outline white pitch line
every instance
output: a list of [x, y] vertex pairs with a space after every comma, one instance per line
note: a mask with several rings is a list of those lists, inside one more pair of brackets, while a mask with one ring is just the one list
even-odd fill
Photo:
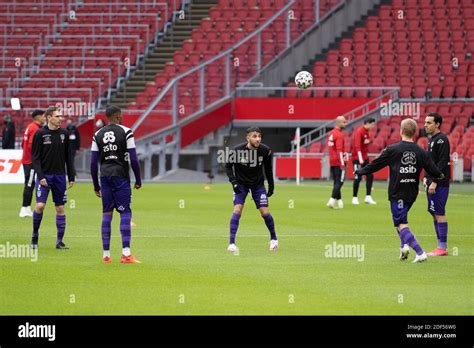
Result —
[[[290, 237], [340, 237], [367, 237], [365, 238], [374, 237], [390, 237], [394, 235], [388, 233], [384, 235], [350, 234], [352, 235], [342, 234], [329, 234], [321, 235], [317, 234], [313, 235], [286, 235], [278, 234], [279, 237], [287, 238]], [[132, 234], [132, 238], [201, 238], [216, 239], [227, 238], [228, 235], [215, 236], [193, 235], [154, 235], [150, 236], [146, 235], [145, 236]], [[100, 238], [100, 235], [96, 236], [69, 235], [67, 238]], [[246, 238], [263, 237], [267, 238], [268, 236], [264, 234], [257, 235], [240, 235], [239, 238]], [[433, 237], [434, 233], [432, 234], [416, 234], [416, 236], [425, 237]], [[455, 237], [474, 237], [474, 235], [455, 235]]]

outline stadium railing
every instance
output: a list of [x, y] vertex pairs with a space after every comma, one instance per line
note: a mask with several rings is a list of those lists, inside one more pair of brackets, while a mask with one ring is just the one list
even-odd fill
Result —
[[[160, 135], [160, 129], [153, 131], [154, 111], [162, 100], [164, 105], [159, 107], [165, 110], [172, 109], [171, 116], [172, 122], [171, 126], [178, 126], [178, 122], [185, 119], [189, 121], [200, 114], [207, 108], [215, 107], [230, 97], [238, 83], [243, 83], [250, 80], [259, 73], [262, 67], [274, 59], [274, 53], [267, 61], [263, 47], [262, 32], [267, 29], [278, 20], [285, 20], [286, 39], [285, 46], [289, 47], [291, 43], [299, 39], [304, 33], [292, 37], [291, 26], [291, 21], [287, 11], [295, 5], [295, 1], [291, 0], [257, 29], [249, 35], [234, 45], [202, 63], [175, 77], [162, 89], [158, 95], [150, 104], [133, 126], [140, 140], [146, 142]], [[219, 66], [224, 81], [222, 94], [212, 101], [206, 102], [205, 85], [206, 69], [214, 65]], [[180, 83], [197, 82], [199, 88], [198, 104], [188, 108], [189, 112], [185, 112], [183, 118], [178, 111], [181, 96], [178, 92]], [[232, 58], [244, 44], [256, 45], [255, 60], [244, 63], [250, 71], [250, 75], [239, 75], [237, 69], [233, 70], [235, 62]], [[319, 1], [315, 0], [315, 15], [314, 22], [319, 22]], [[147, 136], [141, 131], [141, 127], [146, 129]]]
[[[39, 38], [38, 44], [28, 54], [18, 58], [19, 62], [14, 66], [24, 68], [47, 61], [62, 60], [62, 57], [53, 57], [47, 54], [61, 46], [48, 46], [49, 41], [53, 42], [57, 38], [68, 37], [64, 36], [51, 35], [55, 32], [68, 27], [79, 28], [92, 31], [91, 38], [101, 38], [106, 30], [111, 28], [119, 33], [113, 36], [118, 39], [123, 38], [132, 38], [136, 40], [136, 60], [127, 53], [130, 59], [130, 64], [124, 64], [126, 69], [119, 68], [119, 77], [124, 71], [127, 78], [130, 72], [130, 65], [138, 64], [144, 46], [146, 51], [152, 35], [151, 31], [157, 31], [160, 22], [159, 13], [145, 13], [151, 9], [161, 9], [167, 19], [172, 10], [186, 2], [182, 1], [175, 1], [170, 6], [164, 2], [151, 1], [144, 3], [138, 2], [134, 3], [112, 2], [83, 3], [78, 1], [69, 3], [67, 13], [63, 13], [66, 8], [63, 2], [56, 4], [50, 1], [42, 1], [37, 3], [9, 4], [5, 7], [0, 7], [8, 13], [1, 13], [0, 20], [8, 23], [0, 23], [0, 33], [3, 28], [3, 44], [2, 57], [6, 57], [0, 63], [3, 69], [13, 67], [12, 59], [6, 50], [6, 43], [11, 41], [12, 33], [19, 27], [29, 32], [41, 26], [40, 33], [36, 35], [25, 35], [21, 37], [25, 39]], [[110, 9], [109, 13], [90, 13], [84, 14], [80, 12], [81, 8], [95, 7], [102, 9], [105, 5]], [[32, 24], [23, 20], [29, 16], [44, 18], [50, 24]], [[118, 6], [133, 6], [134, 13], [112, 12]], [[128, 35], [128, 30], [134, 30], [139, 29], [143, 34], [145, 44], [140, 44], [138, 35]], [[86, 18], [97, 17], [93, 24], [77, 24], [73, 21]], [[33, 13], [14, 13], [19, 9], [25, 9], [28, 4], [35, 6]], [[89, 48], [86, 44], [78, 49], [115, 49], [114, 45], [104, 47], [94, 46]], [[150, 19], [153, 23], [144, 24], [138, 23], [144, 16]], [[15, 77], [23, 80], [28, 77], [23, 71]], [[109, 24], [112, 19], [123, 19], [120, 24]], [[53, 6], [55, 14], [43, 10]], [[46, 54], [46, 58], [41, 58], [38, 54], [41, 50]], [[75, 49], [71, 46], [63, 45], [63, 49]], [[87, 42], [86, 35], [81, 35], [82, 41]], [[75, 64], [79, 57], [72, 57]], [[109, 90], [107, 97], [109, 98], [113, 90]], [[83, 64], [76, 66], [84, 68]], [[104, 58], [97, 57], [97, 61]], [[41, 66], [42, 71], [46, 67]], [[72, 20], [68, 24], [67, 20]], [[77, 67], [73, 65], [73, 69]]]
[[472, 157], [471, 160], [471, 181], [474, 182], [474, 157]]
[[[133, 11], [136, 13], [150, 13], [147, 11], [153, 10], [157, 7], [165, 7], [165, 18], [169, 18], [169, 11], [172, 11], [174, 9], [169, 9], [168, 4], [166, 3], [154, 1], [152, 2], [145, 2], [137, 1], [132, 3], [128, 2], [121, 2], [119, 1], [115, 2], [105, 1], [103, 2], [93, 2], [81, 3], [78, 9], [81, 10], [92, 8], [93, 9], [96, 7], [101, 9], [105, 7], [109, 7], [108, 12], [115, 12], [120, 13], [120, 10], [124, 7], [137, 7], [139, 11]], [[181, 8], [185, 1], [178, 1], [178, 3], [181, 3]], [[176, 8], [176, 4], [172, 7]], [[143, 11], [140, 9], [143, 8]]]
[[147, 24], [130, 23], [114, 24], [100, 24], [100, 23], [92, 25], [88, 24], [64, 23], [66, 24], [57, 24], [53, 26], [54, 33], [62, 29], [79, 28], [83, 28], [87, 30], [91, 30], [93, 36], [97, 36], [102, 32], [101, 29], [104, 31], [108, 30], [112, 28], [117, 29], [119, 35], [127, 35], [130, 29], [135, 29], [139, 28], [146, 33], [145, 38], [147, 43], [151, 41], [151, 30]]
[[[291, 33], [291, 22], [287, 12], [296, 2], [291, 0], [283, 6], [261, 26], [249, 35], [228, 49], [172, 79], [160, 92], [138, 119], [132, 127], [135, 131], [138, 145], [140, 158], [145, 159], [145, 177], [149, 178], [151, 174], [151, 156], [158, 152], [161, 164], [166, 153], [172, 153], [171, 169], [176, 169], [179, 156], [180, 142], [180, 127], [202, 116], [205, 110], [211, 110], [231, 97], [237, 84], [249, 81], [258, 74], [262, 67], [275, 57], [268, 58], [262, 50], [262, 32], [278, 19], [282, 19], [285, 23], [286, 31], [286, 47], [304, 35], [305, 31], [296, 35]], [[256, 45], [256, 54], [253, 62], [246, 62], [249, 67], [250, 73], [239, 80], [239, 74], [232, 71], [232, 53], [244, 44]], [[211, 100], [206, 99], [204, 84], [207, 67], [214, 63], [218, 64], [220, 72], [224, 77], [223, 89], [222, 94]], [[178, 113], [178, 106], [184, 106], [179, 104], [179, 83], [189, 83], [198, 82], [199, 92], [197, 108], [189, 107], [191, 111], [183, 115]], [[314, 23], [319, 22], [319, 0], [315, 0], [315, 14]], [[160, 176], [165, 172], [164, 166], [160, 164]], [[163, 119], [170, 118], [168, 123], [163, 126]], [[174, 140], [166, 141], [167, 137]], [[331, 10], [326, 15], [330, 15]]]
[[[286, 179], [295, 180], [298, 186], [300, 179], [330, 179], [330, 168], [328, 151], [324, 152], [306, 152], [300, 153], [299, 158], [300, 163], [299, 166], [299, 181], [298, 178], [298, 156], [294, 153], [289, 152], [283, 153], [278, 152], [273, 155], [273, 171], [275, 180], [282, 180]], [[472, 166], [470, 171], [466, 176], [463, 170], [464, 163], [467, 159], [462, 157], [456, 158], [451, 154], [452, 174], [451, 181], [458, 182], [463, 182], [466, 178], [474, 183], [474, 170]], [[389, 173], [386, 167], [385, 169], [377, 173], [374, 178], [380, 180], [388, 180]], [[346, 169], [346, 179], [353, 179], [353, 165], [351, 161], [348, 161], [348, 165]], [[379, 153], [369, 153], [368, 156], [372, 161], [379, 156]], [[474, 162], [474, 158], [470, 160]]]
[[[75, 20], [79, 20], [82, 18], [87, 18], [88, 21], [92, 20], [93, 25], [99, 24], [101, 25], [108, 24], [112, 24], [112, 20], [118, 20], [121, 24], [126, 23], [129, 25], [135, 24], [136, 22], [131, 20], [134, 16], [136, 20], [143, 20], [147, 17], [155, 21], [153, 27], [154, 31], [158, 30], [160, 21], [158, 14], [144, 13], [138, 13], [132, 12], [134, 13], [76, 13], [74, 19]], [[61, 14], [59, 18], [66, 19], [70, 19], [70, 14]]]
[[21, 76], [22, 72], [22, 71], [16, 68], [2, 68], [0, 71], [0, 76], [8, 78], [18, 77]]
[[0, 32], [3, 36], [7, 37], [15, 35], [20, 35], [13, 30], [19, 27], [22, 29], [30, 29], [26, 31], [28, 31], [28, 35], [33, 35], [29, 33], [31, 29], [32, 30], [33, 30], [40, 33], [38, 34], [33, 34], [36, 35], [42, 35], [43, 30], [46, 34], [52, 34], [52, 28], [47, 24], [40, 24], [42, 23], [34, 24], [21, 24], [20, 26], [15, 24], [10, 24], [0, 23]]
[[[32, 111], [36, 109], [44, 109], [45, 105], [55, 105], [59, 104], [63, 105], [64, 98], [52, 97], [21, 97], [21, 101], [20, 99], [22, 109], [20, 110], [25, 112]], [[81, 102], [81, 98], [72, 97], [67, 99], [68, 102], [74, 102], [78, 103]], [[10, 98], [0, 97], [0, 102], [5, 103], [10, 103]], [[28, 103], [28, 106], [25, 106], [25, 101], [33, 103]], [[16, 111], [12, 111], [11, 109], [7, 112], [16, 113]], [[66, 112], [64, 115], [69, 116], [71, 115]], [[29, 122], [30, 120], [29, 115], [27, 118]]]
[[[85, 68], [85, 62], [90, 61], [96, 61], [96, 58], [79, 57], [63, 58], [43, 58], [40, 62], [33, 58], [31, 61], [37, 61], [36, 68], [25, 69], [21, 71], [21, 77], [20, 76], [20, 72], [17, 71], [17, 78], [22, 78], [22, 79], [26, 78], [27, 72], [39, 72], [41, 68], [41, 72], [50, 71], [54, 69], [50, 68], [45, 69], [45, 68], [40, 66], [40, 63], [44, 63], [46, 61], [51, 61], [51, 62], [59, 60], [66, 61], [72, 61], [72, 68], [64, 69], [55, 69], [58, 71], [64, 71], [64, 77], [69, 76], [69, 73], [73, 72], [72, 76], [74, 79], [75, 75], [74, 72], [84, 72], [88, 71], [93, 72], [105, 71], [109, 69], [99, 69], [93, 68], [91, 69]], [[126, 68], [129, 73], [129, 67], [123, 67], [122, 60], [119, 58], [109, 58], [104, 57], [100, 59], [102, 60], [116, 63], [116, 66], [120, 75]], [[8, 97], [12, 96], [12, 92], [19, 92], [18, 88], [14, 88], [7, 90], [6, 96]], [[109, 87], [111, 83], [111, 73], [112, 72], [108, 71], [109, 75]], [[90, 99], [86, 101], [95, 103], [95, 99], [90, 101]], [[23, 86], [20, 90], [26, 90]], [[11, 71], [17, 69], [7, 69]], [[109, 91], [110, 94], [110, 88]]]
[[[122, 52], [125, 51], [127, 52], [126, 57], [130, 57], [131, 50], [129, 46], [91, 46], [87, 45], [85, 46], [54, 46], [50, 47], [42, 46], [39, 47], [40, 50], [46, 50], [50, 53], [57, 50], [63, 51], [65, 56], [69, 56], [71, 57], [67, 59], [73, 59], [82, 58], [86, 56], [88, 52], [98, 50], [111, 51], [111, 55], [116, 56], [118, 51]], [[66, 52], [69, 50], [82, 51], [81, 56], [72, 56]], [[98, 55], [93, 58], [96, 60], [108, 59], [110, 58]], [[32, 60], [35, 61], [42, 62], [42, 58], [34, 59]], [[61, 56], [57, 56], [55, 57], [47, 57], [50, 58], [56, 58]], [[138, 61], [138, 54], [136, 58]]]
[[[0, 2], [0, 8], [8, 14], [16, 13], [20, 10], [21, 11], [26, 9], [30, 10], [34, 8], [40, 11], [40, 15], [48, 11], [49, 13], [51, 8], [56, 8], [62, 12], [66, 11], [66, 5], [64, 1], [45, 0], [41, 0], [36, 2], [15, 2], [17, 1], [9, 2]], [[74, 5], [74, 1], [70, 1], [67, 5], [68, 12]]]
[[[49, 18], [53, 25], [58, 25], [59, 23], [58, 14], [48, 13], [39, 14], [35, 13], [0, 13], [0, 22], [6, 24], [18, 25], [22, 25], [25, 23], [31, 23], [35, 21], [42, 20], [45, 18]], [[2, 17], [9, 19], [8, 23], [4, 23], [7, 20], [2, 20]], [[24, 21], [25, 18], [31, 18], [28, 22]], [[17, 17], [23, 20], [18, 21]]]
[[[98, 90], [99, 95], [105, 92], [104, 84], [101, 78], [94, 78], [90, 77], [84, 78], [50, 78], [43, 77], [39, 78], [32, 78], [28, 79], [29, 83], [51, 82], [47, 84], [49, 86], [41, 86], [42, 89], [47, 88], [53, 88], [56, 90], [60, 90], [66, 83], [70, 83], [70, 84], [78, 82], [90, 82], [95, 83]], [[14, 80], [12, 87], [18, 89], [16, 90], [21, 90], [21, 80]]]
[[[57, 68], [52, 68], [48, 67], [46, 68], [42, 68], [41, 72], [44, 73], [53, 72], [51, 73], [61, 72], [62, 74], [54, 78], [59, 79], [57, 80], [68, 79], [77, 80], [81, 78], [80, 76], [84, 76], [84, 74], [91, 74], [102, 73], [107, 76], [107, 82], [109, 85], [112, 84], [112, 73], [110, 69], [98, 68], [80, 68], [82, 67], [65, 69]], [[38, 72], [37, 68], [28, 68], [21, 72], [25, 75], [29, 73]], [[86, 78], [95, 78], [93, 77], [83, 77]], [[10, 70], [16, 71], [16, 69], [12, 69]], [[30, 78], [34, 80], [34, 77]]]
[[12, 79], [10, 78], [0, 77], [0, 86], [2, 86], [2, 88], [0, 88], [0, 98], [2, 97], [4, 92], [3, 93], [3, 88], [12, 87]]
[[[119, 34], [109, 35], [85, 35], [81, 34], [75, 35], [70, 35], [61, 35], [60, 38], [63, 39], [74, 39], [75, 44], [76, 46], [83, 45], [90, 45], [97, 40], [104, 40], [110, 39], [111, 45], [114, 46], [114, 41], [119, 41], [123, 39], [133, 39], [137, 41], [136, 46], [138, 52], [140, 45], [139, 41], [141, 36], [137, 35], [129, 34], [123, 35]], [[46, 35], [45, 38], [49, 38], [53, 39], [57, 37], [54, 35]]]
[[[53, 78], [59, 81], [71, 79], [72, 80], [80, 81], [82, 75], [84, 79], [95, 79], [100, 78], [96, 75], [99, 74], [106, 77], [100, 77], [101, 81], [105, 78], [105, 84], [109, 86], [112, 84], [112, 73], [110, 69], [92, 68], [78, 68], [61, 69], [59, 68], [42, 68], [41, 71], [44, 74], [49, 73], [62, 74], [62, 77]], [[22, 83], [24, 78], [28, 75], [34, 76], [33, 73], [37, 72], [37, 68], [27, 68], [22, 70], [14, 69], [2, 69], [1, 72], [8, 72], [13, 74], [17, 77], [15, 79], [5, 78], [11, 81], [9, 87], [12, 89], [6, 90], [0, 90], [3, 94], [0, 97], [4, 97], [5, 103], [0, 102], [0, 111], [6, 111], [10, 110], [10, 98], [15, 96], [12, 95], [13, 83]], [[98, 77], [90, 77], [92, 76], [85, 77], [88, 73]], [[68, 101], [72, 98], [61, 98], [64, 100]], [[31, 78], [28, 80], [35, 80], [35, 78]], [[38, 79], [43, 79], [43, 77], [38, 77]], [[16, 89], [18, 90], [18, 85], [16, 85]], [[97, 108], [101, 104], [97, 104]], [[104, 90], [107, 90], [104, 85]], [[80, 116], [84, 115], [75, 115]]]
[[2, 49], [2, 54], [0, 58], [2, 62], [2, 68], [6, 68], [5, 63], [13, 60], [13, 64], [17, 64], [19, 58], [20, 59], [26, 62], [29, 60], [24, 56], [26, 55], [22, 55], [19, 57], [12, 58], [6, 56], [8, 50], [15, 51], [27, 51], [26, 54], [31, 53], [30, 56], [31, 58], [34, 54], [34, 47], [11, 46], [10, 46], [3, 46]]
[[[199, 110], [192, 114], [194, 115], [201, 112], [207, 107], [211, 107], [218, 104], [230, 96], [232, 92], [231, 75], [232, 53], [241, 46], [246, 43], [250, 43], [250, 40], [255, 38], [255, 43], [257, 47], [255, 61], [251, 63], [256, 65], [257, 73], [262, 65], [262, 55], [263, 57], [261, 34], [271, 23], [281, 17], [286, 15], [286, 11], [294, 4], [294, 0], [292, 0], [283, 7], [260, 27], [251, 34], [238, 43], [213, 57], [181, 74], [172, 79], [163, 89], [132, 127], [140, 133], [139, 128], [145, 120], [153, 124], [153, 120], [148, 119], [152, 112], [162, 99], [167, 99], [172, 101], [171, 110], [172, 122], [172, 126], [177, 126], [179, 121], [178, 108], [179, 103], [178, 86], [185, 78], [192, 81], [198, 81], [200, 93], [199, 98]], [[205, 69], [213, 63], [221, 63], [224, 75], [224, 93], [218, 100], [214, 101], [208, 105], [205, 104], [205, 91], [204, 84], [206, 71]], [[142, 141], [154, 139], [159, 129], [142, 137]], [[290, 45], [290, 37], [288, 33], [286, 45]], [[289, 32], [289, 19], [287, 27]]]
[[[335, 120], [329, 120], [318, 127], [291, 141], [291, 151], [287, 153], [275, 153], [273, 161], [275, 178], [281, 177], [286, 178], [291, 178], [295, 177], [298, 185], [300, 181], [302, 168], [307, 178], [329, 178], [329, 166], [327, 153], [317, 152], [306, 152], [306, 149], [312, 144], [326, 137], [328, 132], [335, 127]], [[348, 122], [348, 126], [354, 125], [368, 115], [377, 113], [382, 108], [382, 104], [388, 100], [398, 100], [400, 87], [315, 87], [311, 89], [317, 90], [326, 89], [331, 90], [340, 89], [341, 91], [348, 90], [368, 89], [369, 90], [382, 90], [383, 94], [352, 110], [341, 115], [345, 117]], [[258, 91], [259, 87], [254, 87], [249, 89]], [[289, 88], [287, 87], [282, 90], [294, 90], [295, 88]], [[283, 174], [280, 167], [284, 167]], [[293, 175], [292, 169], [295, 170]], [[292, 167], [294, 160], [294, 167]]]
[[[24, 35], [11, 33], [12, 34], [1, 34], [0, 37], [0, 42], [3, 49], [4, 50], [6, 46], [13, 46], [14, 48], [18, 48], [23, 47], [18, 45], [18, 44], [22, 42], [23, 39], [29, 40], [36, 39], [39, 45], [45, 45], [45, 38], [43, 38], [41, 34], [22, 34]], [[13, 44], [17, 44], [14, 47]]]
[[[57, 96], [51, 94], [55, 93], [68, 92], [85, 92], [89, 95], [87, 103], [93, 103], [96, 101], [93, 97], [93, 92], [91, 88], [66, 88], [60, 87], [62, 88], [55, 89], [33, 88], [21, 88], [20, 91], [23, 92], [36, 92], [45, 94], [45, 98], [51, 98], [57, 99]], [[13, 96], [11, 92], [15, 92], [18, 93], [18, 89], [14, 88], [7, 88], [6, 91], [9, 96], [5, 99], [11, 99], [10, 95]], [[44, 103], [43, 106], [44, 109]]]
[[[262, 65], [262, 46], [261, 33], [274, 21], [282, 16], [287, 18], [286, 11], [294, 4], [295, 0], [291, 0], [261, 26], [251, 34], [232, 47], [207, 60], [199, 65], [173, 78], [163, 89], [132, 127], [136, 133], [137, 142], [140, 146], [139, 156], [145, 160], [145, 178], [151, 178], [151, 157], [155, 152], [160, 154], [160, 176], [167, 172], [163, 163], [167, 151], [171, 150], [172, 154], [171, 166], [172, 170], [177, 168], [180, 146], [180, 127], [201, 115], [204, 109], [217, 105], [230, 97], [233, 90], [231, 83], [231, 72], [232, 52], [242, 45], [255, 38], [257, 47], [255, 64], [258, 72]], [[199, 110], [179, 121], [178, 109], [179, 105], [178, 84], [186, 78], [193, 81], [199, 81]], [[224, 94], [217, 100], [205, 105], [205, 90], [204, 86], [206, 69], [209, 65], [220, 60], [223, 64], [224, 78]], [[154, 109], [166, 96], [169, 102], [163, 109], [168, 110], [160, 116]], [[164, 116], [171, 116], [171, 125], [159, 128], [154, 125], [160, 125], [160, 119]], [[291, 45], [290, 37], [288, 33], [286, 45]], [[287, 33], [290, 29], [289, 18], [287, 20]], [[166, 141], [166, 137], [172, 137], [172, 142]], [[152, 143], [158, 142], [159, 146]]]
[[[400, 87], [349, 87], [349, 89], [358, 90], [358, 89], [377, 90], [387, 91], [381, 95], [358, 107], [340, 116], [344, 116], [348, 122], [348, 126], [349, 126], [365, 117], [369, 114], [377, 111], [381, 108], [383, 103], [389, 100], [396, 101], [398, 99]], [[313, 143], [322, 140], [327, 134], [329, 128], [334, 128], [335, 120], [331, 120], [307, 133], [306, 133], [300, 137], [300, 146], [305, 147], [309, 146]], [[322, 89], [339, 89], [343, 90], [347, 87], [326, 87]], [[292, 151], [296, 151], [296, 144], [292, 141]]]

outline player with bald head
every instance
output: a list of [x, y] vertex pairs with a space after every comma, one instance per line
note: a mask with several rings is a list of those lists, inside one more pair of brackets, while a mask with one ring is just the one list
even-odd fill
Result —
[[413, 140], [417, 130], [417, 123], [412, 119], [406, 119], [401, 122], [400, 136], [403, 139], [398, 143], [388, 146], [378, 158], [363, 168], [358, 169], [355, 173], [356, 176], [366, 175], [377, 171], [388, 165], [390, 168], [390, 176], [388, 192], [388, 198], [390, 202], [393, 221], [401, 242], [400, 255], [400, 260], [407, 260], [409, 253], [409, 246], [416, 251], [416, 256], [413, 263], [422, 262], [427, 260], [427, 255], [418, 243], [414, 235], [410, 230], [408, 223], [408, 213], [417, 197], [419, 189], [419, 178], [421, 170], [424, 169], [431, 177], [442, 180], [444, 175], [433, 162], [427, 152], [417, 145]]
[[328, 140], [328, 144], [330, 159], [330, 169], [333, 180], [333, 188], [331, 196], [327, 204], [328, 208], [343, 208], [343, 203], [341, 193], [341, 189], [343, 185], [345, 177], [345, 172], [347, 164], [347, 160], [344, 154], [344, 135], [341, 131], [346, 128], [346, 119], [342, 116], [338, 116], [335, 121], [336, 127], [329, 133]]

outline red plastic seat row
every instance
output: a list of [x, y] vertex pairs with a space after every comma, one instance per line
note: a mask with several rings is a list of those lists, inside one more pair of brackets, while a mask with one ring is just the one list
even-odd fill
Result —
[[[192, 39], [184, 41], [182, 49], [175, 52], [173, 59], [173, 64], [166, 64], [164, 70], [156, 75], [154, 85], [147, 86], [144, 92], [138, 93], [136, 102], [131, 103], [130, 107], [143, 106], [161, 88], [175, 75], [209, 58], [207, 54], [214, 55], [239, 41], [261, 24], [263, 19], [277, 12], [287, 2], [280, 0], [265, 0], [260, 2], [254, 1], [237, 0], [235, 1], [221, 1], [210, 10], [209, 18], [203, 19], [199, 28], [193, 29], [191, 35]], [[283, 18], [274, 21], [261, 35], [262, 49], [261, 64], [265, 64], [272, 60], [276, 55], [286, 47], [286, 23]], [[237, 77], [231, 76], [231, 83], [235, 85], [236, 81], [245, 81], [256, 73], [257, 55], [256, 38], [236, 49], [234, 55], [242, 63], [239, 67]], [[296, 20], [292, 22], [291, 40], [293, 40], [306, 28], [314, 22], [313, 0], [300, 0], [295, 5]], [[222, 61], [208, 66], [206, 73], [206, 99], [216, 97], [222, 93], [223, 79], [221, 72], [224, 66]], [[337, 4], [336, 0], [322, 0], [320, 4], [326, 11]], [[190, 87], [197, 80], [197, 76], [188, 76], [179, 83]], [[192, 88], [187, 92], [196, 97], [198, 89]], [[169, 100], [160, 103], [168, 106]], [[207, 52], [202, 55], [198, 52]]]

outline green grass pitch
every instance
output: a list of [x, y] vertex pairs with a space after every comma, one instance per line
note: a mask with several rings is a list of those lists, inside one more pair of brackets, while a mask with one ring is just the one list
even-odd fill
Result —
[[[474, 311], [472, 266], [474, 251], [473, 217], [474, 185], [453, 185], [447, 208], [449, 224], [449, 257], [433, 258], [422, 264], [412, 264], [413, 251], [408, 262], [399, 262], [399, 240], [392, 225], [386, 193], [386, 183], [376, 182], [373, 198], [379, 203], [375, 206], [351, 206], [352, 181], [343, 186], [344, 210], [330, 210], [325, 207], [331, 188], [329, 183], [277, 184], [275, 194], [270, 200], [270, 209], [275, 221], [281, 248], [275, 253], [268, 251], [269, 234], [252, 201], [248, 198], [235, 243], [240, 247], [239, 256], [227, 253], [229, 222], [232, 210], [232, 192], [229, 184], [213, 184], [206, 190], [203, 184], [145, 184], [141, 190], [133, 192], [132, 253], [144, 263], [137, 265], [120, 264], [121, 240], [118, 228], [119, 217], [115, 212], [112, 227], [112, 264], [101, 264], [101, 205], [90, 184], [78, 184], [68, 192], [66, 242], [71, 250], [55, 250], [54, 245], [56, 233], [53, 203], [48, 201], [40, 232], [40, 247], [37, 263], [25, 258], [0, 258], [0, 315], [314, 315], [472, 315]], [[22, 185], [0, 185], [0, 245], [30, 243], [32, 218], [18, 218]], [[426, 197], [421, 193], [409, 216], [410, 227], [426, 252], [435, 247], [435, 235], [431, 218], [426, 211]], [[326, 245], [356, 244], [365, 248], [363, 261], [353, 258], [331, 258], [325, 256]], [[362, 183], [359, 198], [363, 198], [366, 185]]]

